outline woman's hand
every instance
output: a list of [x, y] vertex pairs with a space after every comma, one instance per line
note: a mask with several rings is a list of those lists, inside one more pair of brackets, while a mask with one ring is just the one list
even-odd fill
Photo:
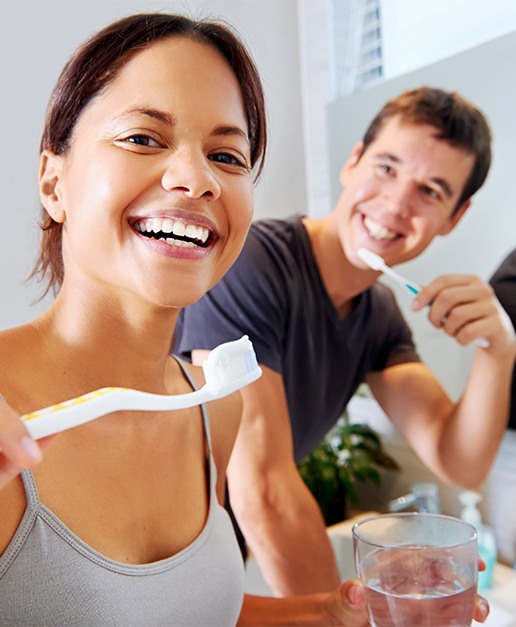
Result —
[[25, 467], [32, 467], [42, 460], [42, 450], [48, 446], [54, 438], [54, 436], [40, 440], [38, 444], [31, 439], [18, 414], [3, 400], [0, 404], [0, 488], [2, 488], [22, 471]]

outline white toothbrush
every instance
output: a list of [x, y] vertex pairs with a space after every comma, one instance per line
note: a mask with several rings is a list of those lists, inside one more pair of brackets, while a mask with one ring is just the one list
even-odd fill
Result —
[[[419, 285], [410, 281], [387, 265], [382, 257], [367, 249], [363, 248], [358, 248], [357, 254], [371, 269], [380, 271], [392, 278], [404, 287], [406, 291], [412, 295], [416, 295], [423, 289]], [[489, 341], [485, 338], [477, 338], [474, 342], [475, 345], [484, 348], [488, 348], [490, 345]]]
[[407, 291], [413, 295], [417, 295], [421, 290], [421, 286], [406, 279], [400, 274], [387, 265], [382, 257], [365, 248], [358, 248], [357, 253], [361, 260], [365, 262], [369, 267], [375, 270], [380, 271], [386, 274], [403, 286]]
[[221, 398], [258, 379], [263, 373], [258, 365], [252, 344], [246, 335], [238, 340], [224, 343], [213, 349], [202, 365], [206, 382], [204, 386], [196, 391], [174, 396], [154, 394], [121, 387], [110, 387], [102, 388], [69, 400], [25, 415], [20, 417], [33, 439], [38, 439], [85, 423], [108, 413], [125, 410], [152, 410], [159, 411], [183, 409]]

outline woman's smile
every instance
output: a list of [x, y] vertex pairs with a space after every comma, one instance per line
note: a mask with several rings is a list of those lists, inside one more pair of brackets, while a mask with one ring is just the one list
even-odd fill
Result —
[[168, 256], [186, 259], [199, 259], [208, 254], [219, 239], [214, 225], [204, 217], [193, 215], [179, 218], [172, 215], [168, 217], [158, 217], [158, 216], [138, 218], [131, 225], [137, 235], [149, 246], [155, 251]]

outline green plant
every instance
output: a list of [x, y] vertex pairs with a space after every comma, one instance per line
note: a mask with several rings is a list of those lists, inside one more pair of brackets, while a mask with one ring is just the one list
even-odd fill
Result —
[[356, 482], [371, 483], [378, 488], [381, 483], [381, 468], [392, 469], [399, 469], [398, 463], [385, 452], [379, 436], [372, 428], [365, 424], [350, 423], [345, 415], [336, 424], [315, 449], [298, 464], [299, 471], [304, 481], [318, 502], [324, 517], [326, 524], [330, 525], [343, 519], [345, 514], [347, 501], [355, 507], [359, 502], [357, 491], [355, 486]]

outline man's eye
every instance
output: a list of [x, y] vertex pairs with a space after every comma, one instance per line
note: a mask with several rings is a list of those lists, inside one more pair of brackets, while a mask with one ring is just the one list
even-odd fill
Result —
[[378, 168], [381, 173], [384, 174], [389, 174], [393, 172], [391, 166], [384, 164], [379, 164]]
[[440, 195], [438, 191], [432, 188], [427, 186], [423, 186], [422, 188], [422, 192], [427, 196], [434, 199], [439, 199]]

